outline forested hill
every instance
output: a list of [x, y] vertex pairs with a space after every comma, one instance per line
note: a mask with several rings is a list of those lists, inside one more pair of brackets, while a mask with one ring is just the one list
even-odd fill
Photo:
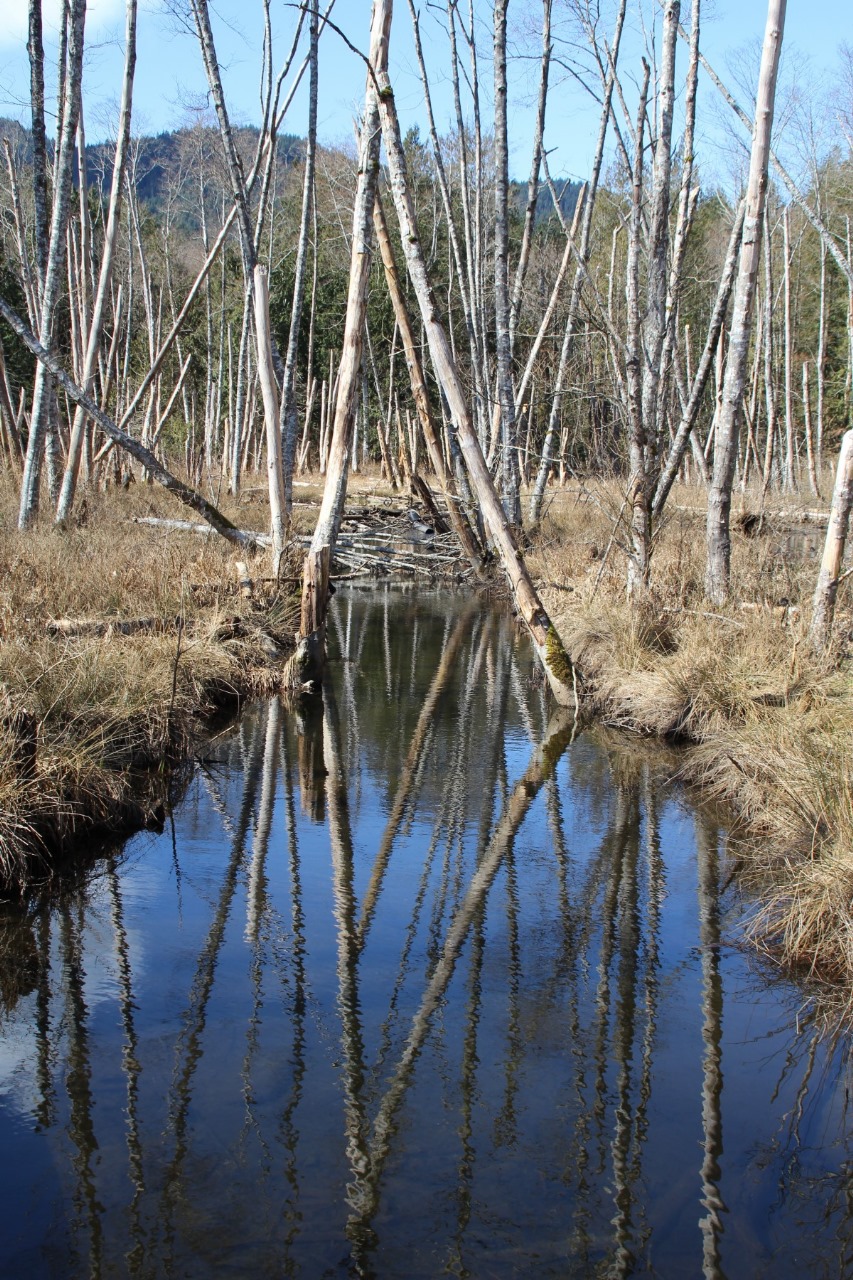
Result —
[[[155, 216], [162, 214], [178, 188], [198, 180], [201, 170], [208, 174], [222, 162], [218, 131], [211, 127], [188, 128], [134, 138], [131, 158], [132, 172], [138, 197]], [[86, 145], [87, 177], [90, 186], [108, 191], [112, 176], [114, 144], [110, 142]], [[31, 157], [29, 131], [16, 121], [0, 116], [0, 138], [8, 137], [16, 153], [20, 170], [28, 167]], [[559, 178], [554, 181], [563, 215], [569, 221], [573, 215], [582, 183]], [[283, 134], [278, 137], [279, 161], [286, 167], [301, 161], [304, 151], [304, 139], [292, 134]], [[527, 182], [510, 182], [511, 208], [519, 217], [523, 216], [527, 200]], [[253, 155], [259, 134], [256, 127], [246, 127], [235, 130], [235, 136], [245, 156]], [[536, 215], [537, 222], [546, 221], [553, 215], [553, 200], [545, 184], [540, 184]], [[187, 215], [185, 206], [182, 212], [185, 221]], [[74, 181], [77, 186], [77, 173], [75, 168]]]
[[[131, 153], [131, 169], [138, 197], [155, 216], [163, 211], [177, 188], [198, 179], [199, 172], [215, 169], [221, 154], [218, 131], [208, 126], [162, 132], [158, 135], [134, 137]], [[114, 142], [86, 145], [86, 170], [89, 185], [108, 191], [112, 178]], [[19, 168], [26, 168], [31, 161], [30, 132], [16, 121], [0, 117], [0, 138], [8, 137], [16, 151]], [[278, 139], [278, 152], [281, 163], [286, 166], [300, 161], [304, 150], [304, 140], [293, 134], [281, 134]], [[235, 129], [235, 137], [245, 156], [253, 155], [260, 132], [255, 126]], [[75, 165], [74, 182], [78, 184], [78, 173]]]

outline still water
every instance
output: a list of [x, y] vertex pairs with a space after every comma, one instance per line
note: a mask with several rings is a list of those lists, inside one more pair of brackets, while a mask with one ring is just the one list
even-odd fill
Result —
[[293, 715], [274, 701], [251, 709], [210, 750], [162, 835], [142, 834], [24, 912], [6, 907], [0, 925], [0, 1275], [13, 1277], [501, 1277], [836, 1277], [853, 1273], [845, 1052], [825, 1048], [810, 1031], [801, 991], [766, 974], [738, 943], [742, 907], [727, 879], [723, 831], [668, 780], [658, 756], [553, 717], [527, 648], [504, 616], [432, 592], [341, 592], [336, 596], [332, 631], [337, 653], [326, 698]]

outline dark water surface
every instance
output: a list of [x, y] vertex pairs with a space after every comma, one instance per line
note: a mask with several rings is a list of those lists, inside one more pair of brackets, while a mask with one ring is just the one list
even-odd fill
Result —
[[830, 1053], [812, 1036], [797, 988], [769, 978], [737, 943], [739, 906], [724, 877], [722, 832], [666, 780], [655, 755], [553, 719], [526, 648], [503, 617], [430, 592], [340, 593], [332, 627], [340, 653], [326, 701], [296, 717], [274, 702], [253, 708], [212, 750], [163, 835], [144, 834], [25, 914], [7, 907], [0, 922], [0, 1275], [19, 1277], [587, 1277], [835, 1277], [853, 1274], [844, 1047]]

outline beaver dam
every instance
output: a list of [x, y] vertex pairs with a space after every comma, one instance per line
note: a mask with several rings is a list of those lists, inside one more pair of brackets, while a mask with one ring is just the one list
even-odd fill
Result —
[[741, 941], [749, 904], [733, 885], [721, 815], [673, 780], [673, 758], [631, 739], [579, 726], [551, 705], [529, 647], [505, 614], [441, 589], [341, 585], [330, 607], [330, 673], [323, 696], [287, 709], [277, 698], [256, 703], [209, 745], [161, 833], [145, 833], [58, 878], [51, 892], [5, 908], [0, 926], [3, 1273], [33, 1276], [207, 1274], [338, 1276], [841, 1275], [850, 1262], [848, 1062], [844, 1041], [828, 1042], [808, 1019], [802, 989], [760, 964]]

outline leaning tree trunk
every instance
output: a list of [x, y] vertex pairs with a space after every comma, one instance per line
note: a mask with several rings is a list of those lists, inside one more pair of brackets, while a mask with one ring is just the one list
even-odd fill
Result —
[[[418, 233], [394, 96], [385, 64], [373, 63], [379, 87], [379, 107], [392, 191], [400, 225], [401, 239], [412, 284], [417, 298], [434, 368], [445, 394], [471, 481], [506, 571], [515, 601], [529, 631], [555, 697], [563, 705], [572, 705], [576, 701], [573, 666], [537, 594], [516, 543], [485, 461], [455, 364], [446, 331], [439, 317], [437, 305], [430, 283]], [[390, 0], [382, 0], [390, 24]]]
[[853, 499], [853, 430], [848, 430], [843, 436], [825, 546], [814, 599], [809, 637], [814, 649], [821, 651], [825, 648], [830, 635]]
[[381, 199], [377, 191], [374, 212], [374, 226], [389, 290], [410, 376], [410, 384], [423, 436], [426, 442], [432, 464], [447, 503], [448, 515], [462, 550], [478, 578], [483, 576], [483, 552], [466, 514], [460, 504], [452, 474], [446, 464], [434, 422], [418, 347], [398, 273]]
[[[354, 209], [349, 289], [331, 443], [322, 502], [310, 549], [304, 563], [298, 660], [304, 681], [321, 679], [325, 659], [325, 624], [329, 595], [329, 575], [332, 552], [337, 535], [344, 504], [361, 368], [362, 342], [372, 251], [372, 217], [377, 187], [381, 136], [376, 79], [372, 69], [368, 76], [359, 151], [359, 170]], [[370, 69], [386, 67], [391, 15], [391, 0], [374, 0], [371, 24]]]
[[46, 369], [68, 398], [74, 403], [81, 406], [85, 412], [110, 439], [144, 467], [153, 478], [183, 503], [199, 514], [217, 532], [226, 539], [242, 547], [251, 547], [255, 540], [252, 534], [237, 529], [215, 506], [168, 471], [148, 448], [129, 435], [106, 414], [85, 391], [73, 382], [54, 355], [45, 348], [4, 299], [0, 295], [0, 315]]
[[724, 604], [729, 592], [731, 547], [730, 536], [731, 493], [738, 450], [738, 439], [752, 322], [752, 314], [761, 243], [761, 231], [768, 179], [768, 168], [777, 76], [787, 0], [770, 0], [760, 70], [747, 192], [744, 228], [735, 293], [721, 409], [716, 432], [713, 475], [708, 499], [706, 593], [711, 603]]

